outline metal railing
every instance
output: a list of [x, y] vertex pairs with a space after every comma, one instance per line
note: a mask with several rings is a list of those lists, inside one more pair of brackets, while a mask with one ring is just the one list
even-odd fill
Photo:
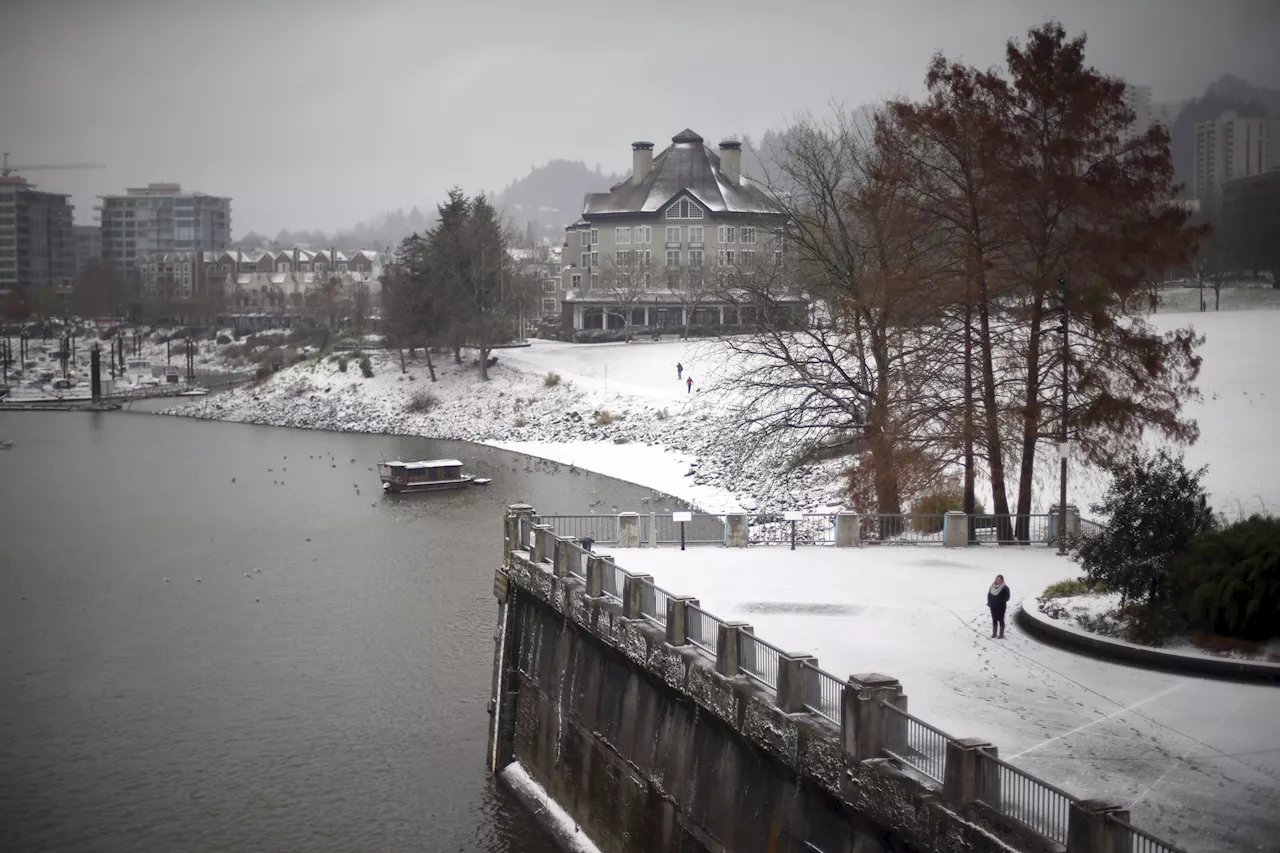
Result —
[[739, 667], [746, 675], [776, 691], [778, 683], [779, 659], [783, 653], [779, 648], [768, 643], [749, 633], [742, 631], [739, 635]]
[[569, 549], [568, 571], [571, 575], [585, 581], [587, 574], [587, 563], [590, 553], [580, 545], [570, 541], [567, 545]]
[[613, 563], [607, 563], [604, 571], [605, 587], [605, 593], [620, 601], [625, 589], [625, 580], [630, 574]]
[[521, 517], [518, 521], [518, 540], [521, 550], [530, 551], [530, 541], [532, 526], [532, 521], [526, 517]]
[[1169, 844], [1115, 816], [1108, 814], [1105, 819], [1117, 827], [1126, 835], [1126, 840], [1118, 850], [1124, 853], [1185, 853], [1182, 849]]
[[902, 710], [890, 703], [880, 699], [880, 707], [887, 713], [882, 730], [884, 751], [940, 783], [944, 782], [947, 748], [947, 742], [954, 739], [949, 735]]
[[540, 523], [551, 525], [557, 536], [581, 539], [588, 538], [599, 544], [616, 544], [618, 540], [618, 531], [619, 523], [617, 515], [554, 515], [537, 518]]
[[725, 623], [708, 612], [692, 604], [686, 604], [687, 633], [689, 642], [705, 650], [714, 656], [718, 654], [719, 627]]
[[806, 708], [839, 726], [842, 720], [844, 682], [832, 675], [806, 661], [801, 661], [801, 670], [803, 681], [803, 700]]
[[1015, 819], [1038, 833], [1062, 844], [1066, 843], [1069, 818], [1069, 805], [1074, 798], [1065, 792], [984, 751], [979, 749], [979, 798], [1004, 814]]
[[642, 587], [642, 602], [641, 611], [643, 616], [665, 628], [667, 621], [667, 604], [671, 596], [667, 591], [645, 580]]
[[867, 544], [900, 544], [911, 545], [934, 544], [939, 545], [943, 544], [944, 514], [865, 514], [859, 516], [859, 540]]
[[778, 514], [748, 514], [749, 544], [790, 544], [793, 540], [798, 545], [834, 545], [836, 540], [836, 514], [807, 514], [797, 520], [788, 520]]
[[[640, 515], [640, 536], [642, 544], [672, 545], [681, 543], [681, 522], [676, 522], [671, 514]], [[724, 515], [710, 514], [693, 514], [690, 521], [684, 523], [684, 540], [686, 544], [723, 544], [725, 540], [725, 524]]]
[[1007, 515], [977, 514], [971, 517], [971, 541], [977, 543], [1010, 544], [1050, 544], [1050, 514]]

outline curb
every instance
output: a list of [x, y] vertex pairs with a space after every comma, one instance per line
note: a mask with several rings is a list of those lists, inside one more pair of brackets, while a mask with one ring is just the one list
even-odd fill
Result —
[[1034, 609], [1027, 609], [1025, 598], [1019, 605], [1015, 615], [1016, 622], [1027, 633], [1050, 644], [1093, 657], [1149, 669], [1156, 669], [1184, 674], [1234, 680], [1280, 684], [1280, 664], [1258, 661], [1218, 658], [1154, 648], [1093, 634], [1050, 618]]

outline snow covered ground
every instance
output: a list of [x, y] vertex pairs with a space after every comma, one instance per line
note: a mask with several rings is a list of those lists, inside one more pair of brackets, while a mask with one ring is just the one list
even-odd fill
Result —
[[[884, 546], [858, 549], [761, 547], [743, 550], [703, 547], [688, 549], [611, 549], [621, 567], [651, 574], [669, 593], [697, 595], [703, 608], [724, 619], [738, 619], [754, 625], [759, 636], [790, 651], [816, 654], [822, 667], [839, 677], [875, 671], [901, 680], [913, 714], [957, 737], [982, 737], [997, 745], [1003, 758], [1076, 795], [1113, 798], [1130, 807], [1137, 824], [1194, 853], [1278, 850], [1280, 817], [1280, 688], [1180, 676], [1097, 661], [1043, 644], [1022, 634], [1011, 618], [1019, 600], [1078, 570], [1047, 548], [973, 548], [949, 551], [936, 547]], [[996, 573], [1003, 573], [1013, 592], [1005, 640], [993, 640], [984, 594]]]
[[[500, 350], [492, 382], [480, 383], [476, 367], [438, 359], [439, 383], [428, 383], [425, 364], [419, 359], [404, 376], [393, 353], [373, 353], [375, 378], [363, 379], [354, 361], [343, 374], [332, 359], [289, 367], [263, 385], [240, 389], [173, 412], [192, 416], [323, 429], [410, 434], [477, 441], [570, 464], [658, 489], [712, 512], [739, 509], [819, 511], [842, 506], [842, 461], [831, 461], [790, 470], [784, 454], [743, 451], [725, 414], [725, 398], [711, 387], [725, 353], [713, 343], [638, 340], [630, 344], [587, 345], [534, 341], [530, 347]], [[1150, 317], [1159, 329], [1192, 325], [1206, 336], [1200, 382], [1203, 400], [1188, 402], [1188, 413], [1199, 421], [1202, 438], [1185, 452], [1191, 465], [1210, 464], [1207, 483], [1216, 507], [1231, 514], [1280, 507], [1280, 454], [1272, 449], [1271, 435], [1280, 416], [1280, 365], [1265, 356], [1280, 317], [1278, 310], [1161, 314]], [[1088, 506], [1102, 491], [1101, 477], [1072, 465], [1071, 498], [1089, 516]], [[409, 397], [425, 388], [439, 402], [427, 413], [406, 412]], [[1054, 500], [1056, 476], [1045, 476], [1039, 510]], [[693, 394], [676, 375], [677, 362], [694, 381]], [[549, 372], [561, 377], [558, 385], [543, 384]]]

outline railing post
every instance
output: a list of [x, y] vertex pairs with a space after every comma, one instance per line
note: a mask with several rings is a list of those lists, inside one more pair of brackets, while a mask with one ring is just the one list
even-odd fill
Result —
[[601, 598], [604, 593], [604, 575], [606, 571], [613, 571], [613, 557], [590, 554], [587, 559], [586, 576], [586, 596], [593, 598]]
[[725, 622], [718, 626], [716, 666], [717, 673], [727, 677], [737, 677], [740, 673], [740, 644], [739, 639], [742, 632], [752, 633], [754, 629], [746, 622]]
[[1129, 853], [1125, 829], [1106, 819], [1109, 814], [1129, 822], [1129, 811], [1116, 802], [1099, 800], [1071, 801], [1068, 806], [1068, 830], [1066, 847], [1067, 853]]
[[656, 518], [656, 514], [651, 512], [649, 515], [648, 538], [648, 546], [654, 548], [658, 547], [658, 539]]
[[695, 607], [699, 605], [698, 599], [688, 596], [670, 596], [667, 601], [666, 622], [666, 643], [672, 646], [683, 646], [689, 644], [689, 634], [688, 627], [689, 613], [687, 606], [691, 604]]
[[841, 511], [836, 515], [836, 547], [856, 547], [860, 546], [859, 529], [859, 518], [857, 513]]
[[[994, 753], [995, 747], [985, 740], [978, 738], [961, 738], [947, 741], [943, 787], [943, 795], [946, 802], [957, 808], [979, 799], [992, 802], [979, 794], [983, 791], [983, 773], [980, 750], [987, 750]], [[993, 801], [998, 805], [998, 798]]]
[[726, 514], [725, 525], [725, 547], [748, 547], [749, 537], [748, 522], [747, 515], [743, 513]]
[[804, 699], [804, 685], [805, 675], [803, 663], [807, 663], [816, 668], [818, 665], [816, 657], [800, 654], [779, 654], [778, 665], [778, 681], [776, 691], [776, 706], [785, 713], [797, 713], [805, 710]]
[[1049, 543], [1053, 544], [1057, 542], [1060, 535], [1062, 519], [1062, 515], [1057, 504], [1050, 506], [1048, 511], [1049, 517]]
[[554, 535], [552, 526], [547, 524], [533, 524], [532, 529], [532, 558], [535, 563], [541, 563], [554, 557], [554, 551], [548, 548], [550, 537]]
[[534, 512], [534, 508], [527, 504], [516, 503], [508, 506], [506, 521], [507, 521], [506, 533], [507, 551], [524, 550], [525, 544], [522, 539], [522, 525], [531, 525]]
[[977, 779], [975, 791], [975, 798], [998, 808], [1001, 802], [1001, 779], [998, 765], [990, 759], [999, 759], [999, 751], [995, 745], [979, 747], [976, 751], [975, 764]]
[[577, 558], [580, 542], [575, 538], [556, 538], [554, 548], [554, 576], [562, 578], [570, 577], [570, 561]]
[[944, 519], [943, 543], [946, 548], [967, 547], [969, 542], [969, 523], [968, 518], [964, 512], [954, 510], [945, 512]]
[[638, 620], [643, 618], [643, 588], [645, 583], [652, 584], [653, 580], [652, 575], [640, 574], [632, 574], [626, 576], [624, 580], [624, 588], [622, 592], [623, 614], [625, 618]]
[[895, 732], [889, 726], [901, 726], [906, 720], [889, 722], [885, 720], [886, 711], [879, 705], [882, 700], [906, 711], [906, 696], [902, 694], [900, 682], [890, 676], [874, 673], [850, 675], [846, 698], [852, 692], [855, 700], [852, 709], [845, 707], [846, 726], [849, 718], [848, 710], [853, 710], [853, 756], [860, 761], [879, 757], [886, 743], [894, 742]]
[[623, 512], [618, 514], [618, 547], [640, 547], [639, 515], [635, 512]]
[[1079, 536], [1081, 531], [1081, 518], [1079, 508], [1073, 504], [1066, 504], [1066, 529], [1069, 536]]

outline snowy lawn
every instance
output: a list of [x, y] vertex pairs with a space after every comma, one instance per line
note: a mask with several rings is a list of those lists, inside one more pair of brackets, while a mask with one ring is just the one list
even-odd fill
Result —
[[[1055, 581], [1077, 574], [1076, 567], [1047, 548], [974, 547], [949, 551], [936, 547], [887, 546], [853, 549], [773, 547], [610, 550], [623, 568], [649, 573], [670, 593], [697, 595], [703, 608], [724, 619], [739, 619], [754, 625], [759, 636], [790, 651], [816, 654], [822, 667], [838, 677], [879, 671], [902, 681], [912, 713], [957, 737], [982, 737], [999, 746], [1001, 756], [1078, 796], [1112, 797], [1131, 807], [1137, 823], [1192, 851], [1271, 850], [1280, 832], [1280, 688], [1179, 676], [1106, 663], [1051, 647], [1023, 635], [1012, 621], [1018, 603]], [[1003, 573], [1012, 590], [1005, 640], [993, 640], [984, 594], [996, 573]]]

